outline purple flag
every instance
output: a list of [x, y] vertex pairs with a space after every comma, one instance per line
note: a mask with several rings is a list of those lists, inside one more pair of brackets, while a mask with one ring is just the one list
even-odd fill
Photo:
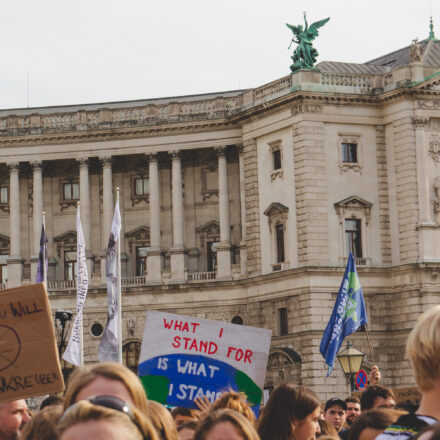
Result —
[[48, 240], [45, 232], [44, 223], [41, 230], [40, 246], [39, 256], [37, 270], [36, 279], [36, 283], [45, 282], [47, 278], [48, 263], [47, 250], [47, 244]]

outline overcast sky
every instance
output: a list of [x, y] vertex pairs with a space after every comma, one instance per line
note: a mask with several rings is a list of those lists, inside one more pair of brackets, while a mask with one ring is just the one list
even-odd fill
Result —
[[[184, 95], [258, 87], [289, 73], [291, 51], [287, 50], [292, 35], [284, 22], [296, 25], [303, 22], [302, 12], [307, 11], [309, 23], [328, 17], [332, 18], [321, 30], [315, 45], [320, 54], [318, 61], [364, 62], [407, 45], [415, 38], [425, 39], [429, 32], [430, 0], [367, 0], [134, 0], [2, 0], [0, 27], [2, 58], [0, 70], [0, 108], [27, 107], [27, 72], [29, 72], [29, 103], [31, 107], [52, 105], [115, 101]], [[440, 38], [440, 1], [434, 0], [432, 6], [436, 35]]]

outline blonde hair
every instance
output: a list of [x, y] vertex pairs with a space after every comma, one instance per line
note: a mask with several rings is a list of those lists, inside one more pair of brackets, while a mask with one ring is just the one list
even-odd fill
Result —
[[[126, 432], [125, 439], [130, 440], [142, 440], [151, 438], [144, 433], [127, 414], [111, 409], [93, 404], [86, 400], [83, 400], [78, 402], [67, 411], [61, 420], [58, 426], [58, 434], [60, 439], [64, 432], [70, 428], [80, 423], [85, 423], [91, 421], [106, 421], [123, 428]], [[136, 417], [136, 422], [138, 421], [139, 413]]]
[[244, 395], [238, 393], [238, 392], [232, 390], [225, 393], [221, 396], [214, 402], [212, 406], [211, 411], [222, 409], [230, 409], [235, 411], [239, 413], [248, 419], [251, 423], [255, 424], [255, 416], [253, 412], [247, 403]]
[[409, 335], [406, 346], [406, 350], [411, 360], [417, 384], [421, 392], [427, 391], [435, 385], [440, 385], [440, 305], [436, 305], [428, 310], [420, 316], [415, 326]]
[[56, 426], [63, 413], [63, 409], [59, 404], [54, 406], [46, 407], [40, 411], [25, 424], [23, 431], [20, 437], [23, 440], [57, 440]]
[[90, 365], [75, 371], [70, 378], [66, 392], [64, 404], [64, 410], [76, 402], [77, 396], [82, 389], [99, 377], [103, 377], [107, 379], [118, 381], [124, 384], [132, 398], [135, 405], [143, 414], [148, 415], [147, 399], [145, 391], [138, 377], [129, 369], [117, 363], [109, 362]]
[[231, 423], [237, 431], [240, 436], [243, 440], [261, 440], [256, 430], [252, 424], [247, 418], [235, 411], [230, 409], [221, 409], [216, 411], [212, 411], [201, 421], [198, 429], [193, 438], [195, 440], [205, 440], [210, 431], [216, 426], [221, 423]]
[[157, 402], [150, 400], [147, 402], [148, 408], [148, 416], [157, 432], [158, 436], [163, 440], [178, 440], [177, 430], [174, 421], [170, 412], [163, 406]]

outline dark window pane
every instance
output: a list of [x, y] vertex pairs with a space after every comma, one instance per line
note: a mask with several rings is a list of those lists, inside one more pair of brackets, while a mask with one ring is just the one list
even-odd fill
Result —
[[280, 169], [282, 168], [281, 159], [281, 150], [276, 150], [272, 152], [273, 158], [273, 169], [275, 170]]
[[78, 200], [79, 198], [79, 184], [77, 183], [73, 183], [72, 186], [72, 197], [74, 200]]
[[279, 327], [279, 335], [287, 335], [288, 333], [288, 317], [287, 308], [283, 307], [285, 308], [282, 308], [278, 309]]
[[243, 325], [244, 323], [243, 318], [241, 316], [237, 315], [232, 318], [231, 323], [239, 325]]
[[216, 270], [217, 262], [217, 252], [216, 250], [219, 243], [210, 241], [211, 242], [207, 242], [207, 271], [214, 271]]
[[355, 143], [342, 143], [342, 162], [355, 163], [357, 163], [357, 144]]
[[137, 247], [136, 250], [136, 276], [142, 276], [146, 274], [147, 264], [147, 255], [148, 247]]
[[284, 226], [281, 224], [275, 226], [276, 232], [276, 242], [277, 256], [276, 262], [279, 263], [284, 262], [285, 260], [284, 237]]
[[64, 183], [64, 200], [71, 200], [72, 198], [72, 185], [70, 183], [66, 183], [65, 185]]
[[149, 194], [149, 180], [148, 178], [144, 178], [143, 181], [143, 194], [145, 195]]
[[141, 349], [141, 343], [134, 341], [128, 343], [124, 345], [123, 350], [123, 361], [124, 365], [134, 372], [136, 375], [138, 369], [140, 349]]
[[357, 219], [345, 219], [345, 233], [346, 239], [347, 255], [352, 251], [353, 256], [360, 258], [362, 257], [362, 251], [361, 228], [361, 220]]

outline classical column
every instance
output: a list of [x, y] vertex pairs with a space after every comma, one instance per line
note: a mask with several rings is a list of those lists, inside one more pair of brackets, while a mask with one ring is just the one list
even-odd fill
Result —
[[161, 283], [161, 259], [160, 236], [160, 201], [159, 184], [158, 161], [158, 157], [157, 153], [146, 155], [149, 165], [149, 209], [150, 231], [150, 249], [147, 256], [147, 278], [149, 282], [156, 283]]
[[10, 163], [8, 165], [10, 172], [10, 191], [9, 198], [10, 220], [10, 254], [8, 258], [8, 288], [16, 287], [21, 285], [22, 271], [21, 242], [20, 202], [19, 185], [19, 163]]
[[113, 199], [112, 169], [112, 156], [100, 157], [100, 160], [102, 165], [103, 183], [103, 202], [102, 210], [103, 214], [102, 216], [101, 239], [101, 284], [106, 284], [106, 267], [105, 269], [106, 254], [113, 215], [114, 206]]
[[43, 191], [42, 168], [42, 161], [35, 161], [30, 163], [33, 170], [33, 245], [30, 250], [31, 270], [31, 281], [34, 282], [36, 277], [38, 262], [38, 257], [40, 249], [40, 240], [42, 223], [43, 201]]
[[242, 275], [247, 275], [247, 259], [246, 236], [246, 216], [245, 193], [244, 164], [243, 145], [238, 145], [239, 159], [239, 173], [240, 195], [241, 226], [240, 256], [240, 263], [241, 269], [240, 271]]
[[219, 194], [219, 207], [220, 229], [220, 242], [217, 248], [217, 278], [222, 279], [231, 277], [231, 266], [230, 243], [230, 227], [229, 192], [228, 177], [226, 153], [226, 147], [219, 147], [214, 149], [218, 157]]
[[90, 195], [89, 172], [88, 158], [79, 158], [77, 160], [79, 164], [80, 190], [80, 203], [81, 223], [83, 229], [87, 262], [87, 268], [89, 276], [89, 286], [91, 279], [91, 275], [93, 272], [93, 256], [91, 255], [90, 230]]
[[171, 151], [170, 154], [172, 161], [172, 207], [173, 241], [173, 246], [170, 250], [171, 258], [171, 282], [185, 282], [184, 263], [184, 241], [183, 237], [184, 225], [182, 181], [181, 156], [180, 151]]

